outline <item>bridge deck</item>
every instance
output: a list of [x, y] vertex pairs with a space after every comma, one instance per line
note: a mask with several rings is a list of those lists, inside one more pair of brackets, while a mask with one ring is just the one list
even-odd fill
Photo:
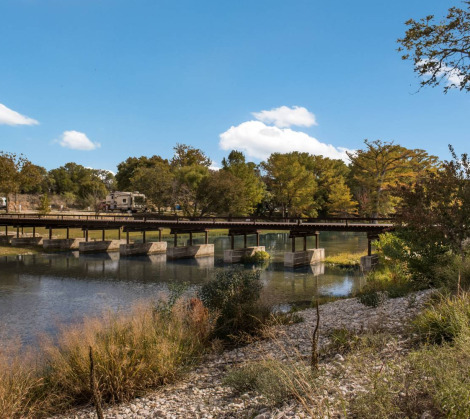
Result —
[[344, 218], [312, 219], [290, 219], [272, 220], [248, 218], [242, 219], [211, 217], [195, 219], [189, 219], [177, 217], [173, 218], [158, 219], [151, 217], [141, 216], [137, 217], [116, 215], [80, 215], [68, 214], [50, 215], [28, 214], [0, 214], [0, 226], [13, 227], [44, 227], [50, 229], [79, 228], [85, 230], [100, 230], [123, 229], [127, 231], [147, 231], [158, 230], [162, 228], [169, 228], [175, 231], [203, 231], [217, 229], [229, 229], [233, 231], [275, 230], [305, 233], [320, 231], [339, 231], [366, 232], [370, 234], [378, 234], [394, 228], [394, 224], [383, 222], [391, 219]]

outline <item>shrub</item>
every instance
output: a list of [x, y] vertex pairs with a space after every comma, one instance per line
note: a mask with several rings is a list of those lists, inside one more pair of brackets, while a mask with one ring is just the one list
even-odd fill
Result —
[[387, 267], [372, 271], [368, 274], [366, 279], [367, 281], [364, 287], [355, 295], [359, 298], [360, 302], [368, 306], [376, 307], [384, 302], [388, 298], [397, 298], [402, 297], [417, 289], [417, 285], [410, 281], [409, 276], [406, 272], [404, 272], [401, 266], [398, 265], [393, 268]]
[[270, 254], [265, 251], [257, 251], [252, 255], [243, 257], [242, 260], [243, 263], [262, 263], [270, 259]]
[[260, 295], [262, 287], [259, 271], [245, 271], [237, 269], [233, 269], [228, 271], [221, 270], [217, 272], [214, 279], [203, 285], [199, 293], [200, 298], [208, 309], [218, 313], [213, 336], [222, 339], [231, 339], [242, 334], [252, 334], [259, 330], [264, 322], [269, 318], [271, 309], [260, 302]]
[[465, 335], [470, 337], [470, 293], [465, 292], [459, 295], [450, 297], [442, 295], [438, 296], [436, 301], [415, 318], [412, 324], [415, 332], [421, 341], [433, 344], [441, 344], [445, 342], [451, 342], [460, 337]]
[[464, 258], [457, 256], [449, 257], [447, 261], [435, 267], [434, 271], [435, 279], [435, 284], [438, 286], [448, 288], [451, 292], [456, 292], [459, 284], [459, 275], [460, 277], [460, 287], [465, 290], [470, 290], [470, 258], [467, 254]]
[[333, 265], [337, 267], [344, 268], [352, 268], [360, 266], [360, 258], [367, 253], [350, 253], [344, 252], [346, 253], [342, 253], [335, 255], [331, 256], [327, 256], [324, 261], [327, 264]]

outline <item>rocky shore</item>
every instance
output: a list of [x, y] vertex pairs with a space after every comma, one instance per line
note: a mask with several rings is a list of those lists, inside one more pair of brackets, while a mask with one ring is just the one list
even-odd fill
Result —
[[[272, 337], [260, 340], [243, 347], [207, 356], [200, 366], [189, 373], [179, 382], [150, 393], [146, 396], [125, 404], [109, 407], [104, 410], [105, 417], [109, 419], [152, 418], [271, 418], [309, 417], [300, 403], [293, 401], [274, 408], [264, 397], [252, 393], [237, 394], [230, 388], [223, 385], [223, 380], [229, 370], [248, 362], [267, 359], [285, 359], [294, 355], [299, 358], [308, 358], [311, 350], [311, 338], [316, 316], [315, 309], [308, 309], [298, 313], [305, 321], [287, 326], [277, 326], [272, 329]], [[332, 330], [342, 328], [357, 331], [378, 330], [390, 332], [397, 338], [389, 349], [385, 348], [385, 356], [392, 356], [407, 351], [406, 339], [401, 338], [403, 329], [407, 322], [418, 313], [429, 296], [431, 291], [421, 291], [402, 298], [386, 300], [384, 304], [376, 308], [366, 307], [353, 298], [328, 303], [320, 307], [320, 328], [319, 347], [325, 347], [329, 342], [329, 336]], [[340, 353], [321, 362], [325, 377], [325, 390], [314, 396], [334, 406], [339, 395], [344, 398], [361, 389], [361, 377], [349, 375], [343, 372], [338, 384], [338, 371], [344, 369], [341, 364], [345, 360]], [[92, 407], [64, 415], [60, 418], [92, 418], [96, 417]], [[334, 391], [327, 388], [329, 376], [335, 376], [336, 383]], [[337, 417], [341, 417], [342, 413], [333, 409], [333, 414]]]

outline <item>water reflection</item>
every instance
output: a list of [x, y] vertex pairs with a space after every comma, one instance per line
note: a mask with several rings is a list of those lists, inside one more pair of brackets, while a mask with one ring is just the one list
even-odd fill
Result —
[[[38, 333], [55, 331], [58, 323], [62, 324], [79, 320], [85, 315], [98, 314], [106, 308], [127, 309], [134, 301], [152, 298], [156, 299], [168, 289], [168, 284], [174, 282], [187, 282], [192, 288], [197, 287], [213, 275], [215, 270], [228, 267], [223, 263], [223, 250], [230, 248], [230, 239], [224, 235], [209, 238], [215, 245], [215, 257], [171, 261], [167, 261], [165, 255], [157, 255], [122, 258], [117, 253], [81, 255], [77, 252], [33, 255], [0, 258], [0, 337], [19, 335], [24, 342], [32, 342]], [[358, 275], [350, 272], [332, 269], [320, 264], [294, 269], [286, 269], [283, 265], [283, 254], [291, 245], [286, 233], [268, 233], [260, 237], [261, 243], [272, 256], [270, 263], [263, 268], [261, 275], [264, 286], [264, 298], [277, 305], [290, 302], [311, 300], [313, 295], [347, 295], [355, 290], [361, 280]], [[364, 250], [368, 244], [365, 235], [346, 233], [322, 234], [320, 240], [327, 254]], [[236, 237], [236, 246], [243, 246], [243, 237]], [[254, 245], [255, 237], [249, 237], [248, 245]], [[314, 248], [314, 238], [307, 245]], [[254, 269], [251, 265], [243, 269]]]

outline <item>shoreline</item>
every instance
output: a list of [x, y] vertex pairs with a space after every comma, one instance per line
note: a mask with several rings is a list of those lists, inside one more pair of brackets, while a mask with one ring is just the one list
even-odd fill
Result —
[[[246, 363], [269, 359], [275, 359], [285, 362], [289, 361], [289, 354], [296, 353], [297, 359], [307, 359], [311, 350], [311, 335], [316, 316], [315, 309], [306, 309], [296, 313], [304, 317], [304, 322], [286, 326], [271, 327], [272, 337], [256, 341], [245, 346], [215, 354], [208, 354], [200, 365], [185, 375], [180, 381], [150, 392], [145, 396], [124, 404], [104, 407], [105, 418], [126, 419], [159, 417], [170, 418], [205, 418], [224, 417], [229, 418], [254, 417], [260, 419], [274, 417], [310, 417], [302, 405], [292, 400], [280, 406], [273, 405], [262, 396], [250, 392], [239, 394], [223, 384], [223, 380], [230, 368], [237, 368]], [[406, 323], [419, 313], [433, 290], [415, 292], [403, 298], [389, 299], [382, 305], [376, 308], [367, 307], [359, 303], [356, 298], [343, 299], [320, 306], [320, 330], [319, 345], [320, 351], [329, 345], [329, 335], [334, 329], [343, 328], [356, 332], [373, 331], [379, 330], [393, 334], [399, 347], [387, 356], [393, 356], [393, 353], [407, 353], [407, 344], [402, 335]], [[330, 394], [327, 390], [317, 396], [320, 402], [335, 406], [340, 399], [349, 398], [361, 389], [360, 378], [345, 378], [339, 384], [339, 394]], [[335, 376], [342, 367], [343, 356], [338, 353], [331, 358], [322, 359], [319, 367], [325, 370], [327, 379]], [[94, 408], [88, 407], [57, 416], [56, 419], [82, 419], [95, 417]], [[342, 413], [334, 410], [329, 413], [334, 415]]]

